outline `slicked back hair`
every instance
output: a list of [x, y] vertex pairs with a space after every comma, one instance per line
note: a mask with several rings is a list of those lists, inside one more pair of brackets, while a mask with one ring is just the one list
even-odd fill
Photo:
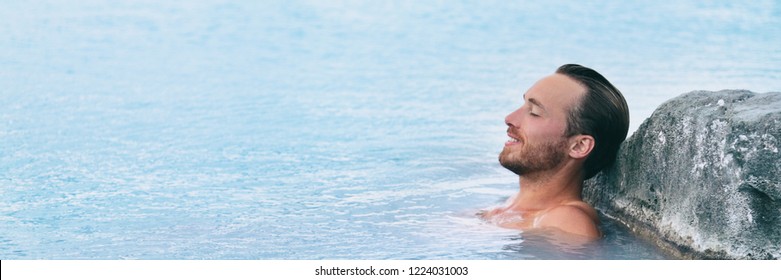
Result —
[[566, 64], [558, 68], [556, 73], [568, 76], [586, 88], [586, 92], [577, 105], [570, 109], [568, 117], [566, 135], [567, 137], [581, 134], [592, 136], [595, 140], [595, 146], [584, 162], [584, 180], [592, 177], [600, 171], [614, 162], [621, 143], [626, 139], [629, 126], [629, 117], [628, 106], [621, 92], [599, 73], [592, 69], [576, 64]]

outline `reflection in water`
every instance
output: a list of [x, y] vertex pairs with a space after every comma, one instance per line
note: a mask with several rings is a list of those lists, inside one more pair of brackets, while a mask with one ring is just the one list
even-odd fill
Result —
[[[511, 259], [662, 259], [666, 258], [663, 253], [646, 242], [636, 239], [629, 230], [618, 222], [601, 214], [600, 218], [602, 222], [600, 229], [603, 233], [603, 238], [592, 241], [555, 230], [542, 230], [526, 231], [510, 239], [516, 242], [505, 245], [501, 254], [504, 258]], [[527, 252], [535, 252], [531, 256]]]

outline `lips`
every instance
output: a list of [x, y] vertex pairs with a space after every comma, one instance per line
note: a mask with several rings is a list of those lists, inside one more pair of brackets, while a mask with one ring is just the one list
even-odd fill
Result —
[[509, 139], [508, 140], [505, 144], [505, 146], [520, 144], [521, 142], [520, 138], [512, 134], [508, 131], [507, 136], [508, 134]]

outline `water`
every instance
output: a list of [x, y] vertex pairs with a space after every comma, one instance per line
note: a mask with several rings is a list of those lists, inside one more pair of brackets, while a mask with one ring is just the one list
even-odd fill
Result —
[[508, 3], [504, 1], [436, 2], [281, 1], [277, 3], [247, 1], [84, 1], [78, 3], [58, 1], [0, 2], [0, 259], [538, 259], [561, 258], [654, 259], [666, 257], [603, 216], [605, 239], [585, 247], [561, 250], [542, 237], [501, 229], [480, 222], [473, 213], [498, 204], [517, 190], [517, 178], [499, 166], [496, 159], [505, 139], [503, 117], [520, 105], [522, 91], [563, 63], [579, 63], [599, 70], [627, 95], [634, 130], [661, 102], [687, 91], [742, 88], [760, 92], [781, 90], [781, 4], [770, 1], [743, 3], [684, 1], [663, 5], [652, 2], [587, 2]]

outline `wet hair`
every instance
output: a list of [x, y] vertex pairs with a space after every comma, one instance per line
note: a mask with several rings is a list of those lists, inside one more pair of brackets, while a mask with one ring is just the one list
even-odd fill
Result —
[[586, 159], [583, 166], [584, 180], [592, 177], [615, 161], [620, 145], [626, 138], [629, 126], [629, 119], [628, 106], [621, 92], [599, 73], [592, 69], [576, 64], [567, 64], [557, 68], [556, 73], [568, 76], [586, 88], [586, 92], [578, 104], [570, 108], [567, 123], [567, 129], [565, 133], [567, 137], [581, 134], [592, 136], [595, 140], [595, 146]]

